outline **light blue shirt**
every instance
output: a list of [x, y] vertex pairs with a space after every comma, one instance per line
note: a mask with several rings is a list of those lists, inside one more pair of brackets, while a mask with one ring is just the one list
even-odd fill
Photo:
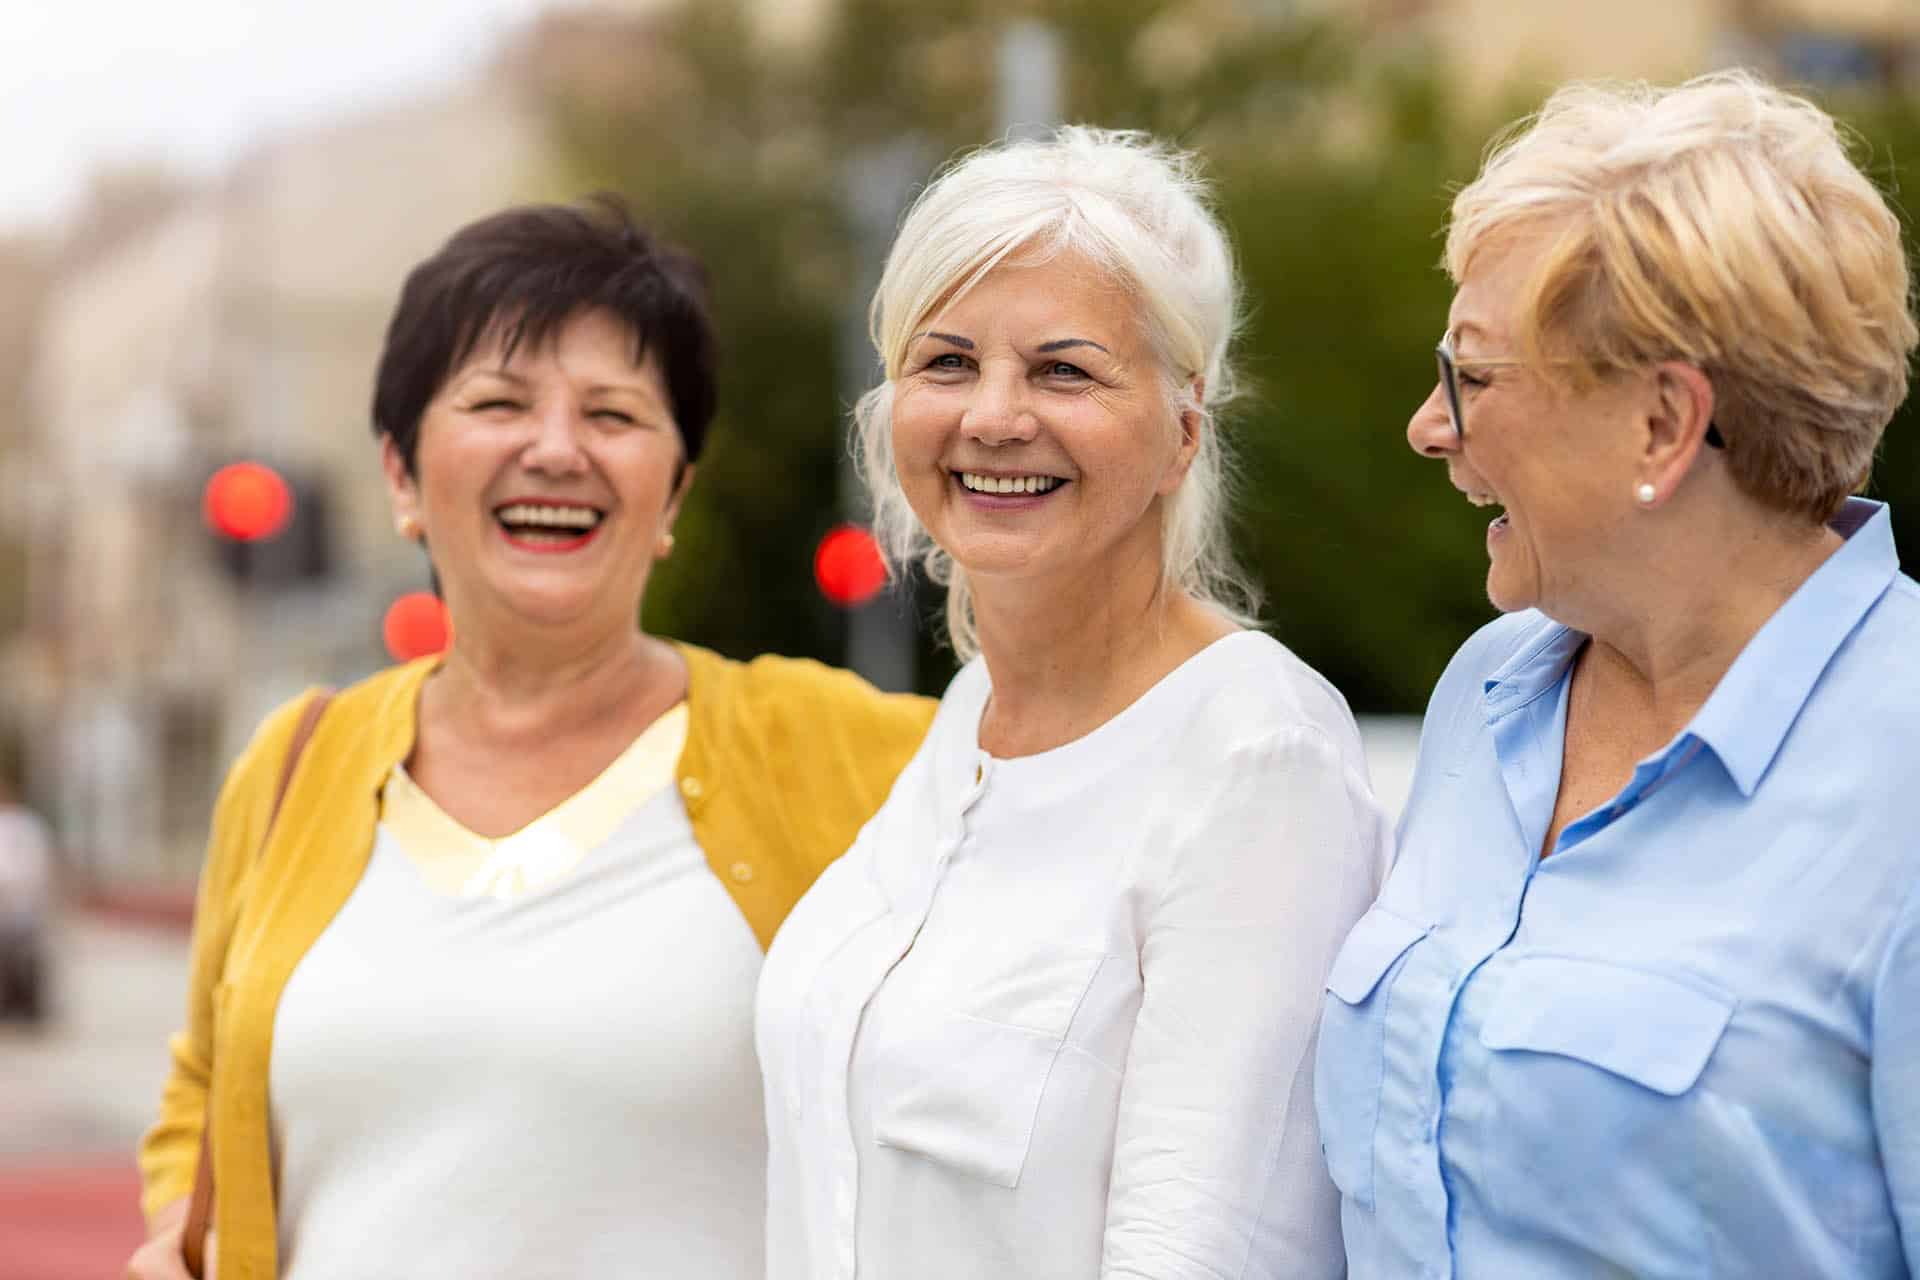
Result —
[[1920, 1264], [1920, 583], [1900, 574], [1886, 508], [1854, 499], [1833, 524], [1848, 539], [1754, 636], [1689, 725], [1604, 805], [1564, 828], [1550, 859], [1538, 857], [1558, 791], [1571, 663], [1585, 637], [1532, 612], [1488, 625], [1454, 657], [1428, 709], [1396, 870], [1337, 956], [1327, 986], [1315, 1087], [1323, 1146], [1338, 1189], [1352, 1277], [1714, 1277], [1858, 1280], [1911, 1276]]

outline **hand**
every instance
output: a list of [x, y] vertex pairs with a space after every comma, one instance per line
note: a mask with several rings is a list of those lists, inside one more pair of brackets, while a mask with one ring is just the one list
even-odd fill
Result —
[[[130, 1257], [125, 1275], [127, 1280], [193, 1280], [184, 1263], [182, 1244], [188, 1202], [183, 1199], [156, 1212], [151, 1220], [149, 1239]], [[209, 1229], [206, 1242], [206, 1272], [202, 1280], [217, 1280], [216, 1235]]]

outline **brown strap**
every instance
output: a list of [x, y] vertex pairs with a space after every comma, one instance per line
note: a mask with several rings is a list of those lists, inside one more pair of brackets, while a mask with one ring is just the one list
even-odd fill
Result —
[[[205, 1248], [212, 1217], [214, 1191], [211, 1152], [211, 1091], [204, 1110], [202, 1137], [196, 1171], [182, 1238], [183, 1262], [188, 1273], [197, 1280], [205, 1275]], [[310, 698], [297, 725], [284, 760], [262, 844], [264, 848], [300, 758], [322, 715], [333, 697], [333, 691], [323, 689]]]

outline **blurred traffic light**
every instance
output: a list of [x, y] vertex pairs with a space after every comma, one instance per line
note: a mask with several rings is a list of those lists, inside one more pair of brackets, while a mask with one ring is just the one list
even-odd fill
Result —
[[237, 583], [276, 588], [309, 582], [326, 577], [332, 568], [328, 518], [328, 492], [319, 478], [272, 467], [253, 459], [223, 465], [212, 473], [202, 490], [201, 513], [214, 538], [216, 562]]
[[886, 569], [875, 540], [867, 529], [853, 524], [840, 524], [829, 530], [818, 543], [814, 559], [814, 573], [817, 586], [829, 601], [840, 607], [849, 608], [864, 604], [879, 594], [886, 582]]
[[241, 542], [254, 542], [277, 536], [291, 520], [295, 509], [293, 492], [284, 479], [273, 469], [257, 462], [243, 461], [225, 465], [213, 473], [204, 487], [202, 508], [206, 522], [218, 535]]
[[396, 598], [386, 612], [382, 628], [385, 647], [394, 660], [402, 662], [444, 651], [451, 642], [451, 623], [443, 602], [431, 592], [412, 592]]

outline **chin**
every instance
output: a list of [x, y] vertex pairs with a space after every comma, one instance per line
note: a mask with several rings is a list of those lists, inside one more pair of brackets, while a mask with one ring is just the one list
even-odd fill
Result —
[[1493, 572], [1488, 575], [1486, 586], [1486, 594], [1493, 607], [1503, 613], [1513, 613], [1539, 607], [1538, 592], [1503, 580], [1500, 574]]
[[597, 604], [592, 596], [570, 591], [547, 593], [522, 593], [510, 601], [512, 609], [523, 621], [547, 627], [566, 627], [592, 615]]
[[1034, 570], [1037, 559], [1033, 547], [1023, 540], [963, 538], [949, 544], [942, 544], [956, 565], [972, 578], [1019, 576]]

